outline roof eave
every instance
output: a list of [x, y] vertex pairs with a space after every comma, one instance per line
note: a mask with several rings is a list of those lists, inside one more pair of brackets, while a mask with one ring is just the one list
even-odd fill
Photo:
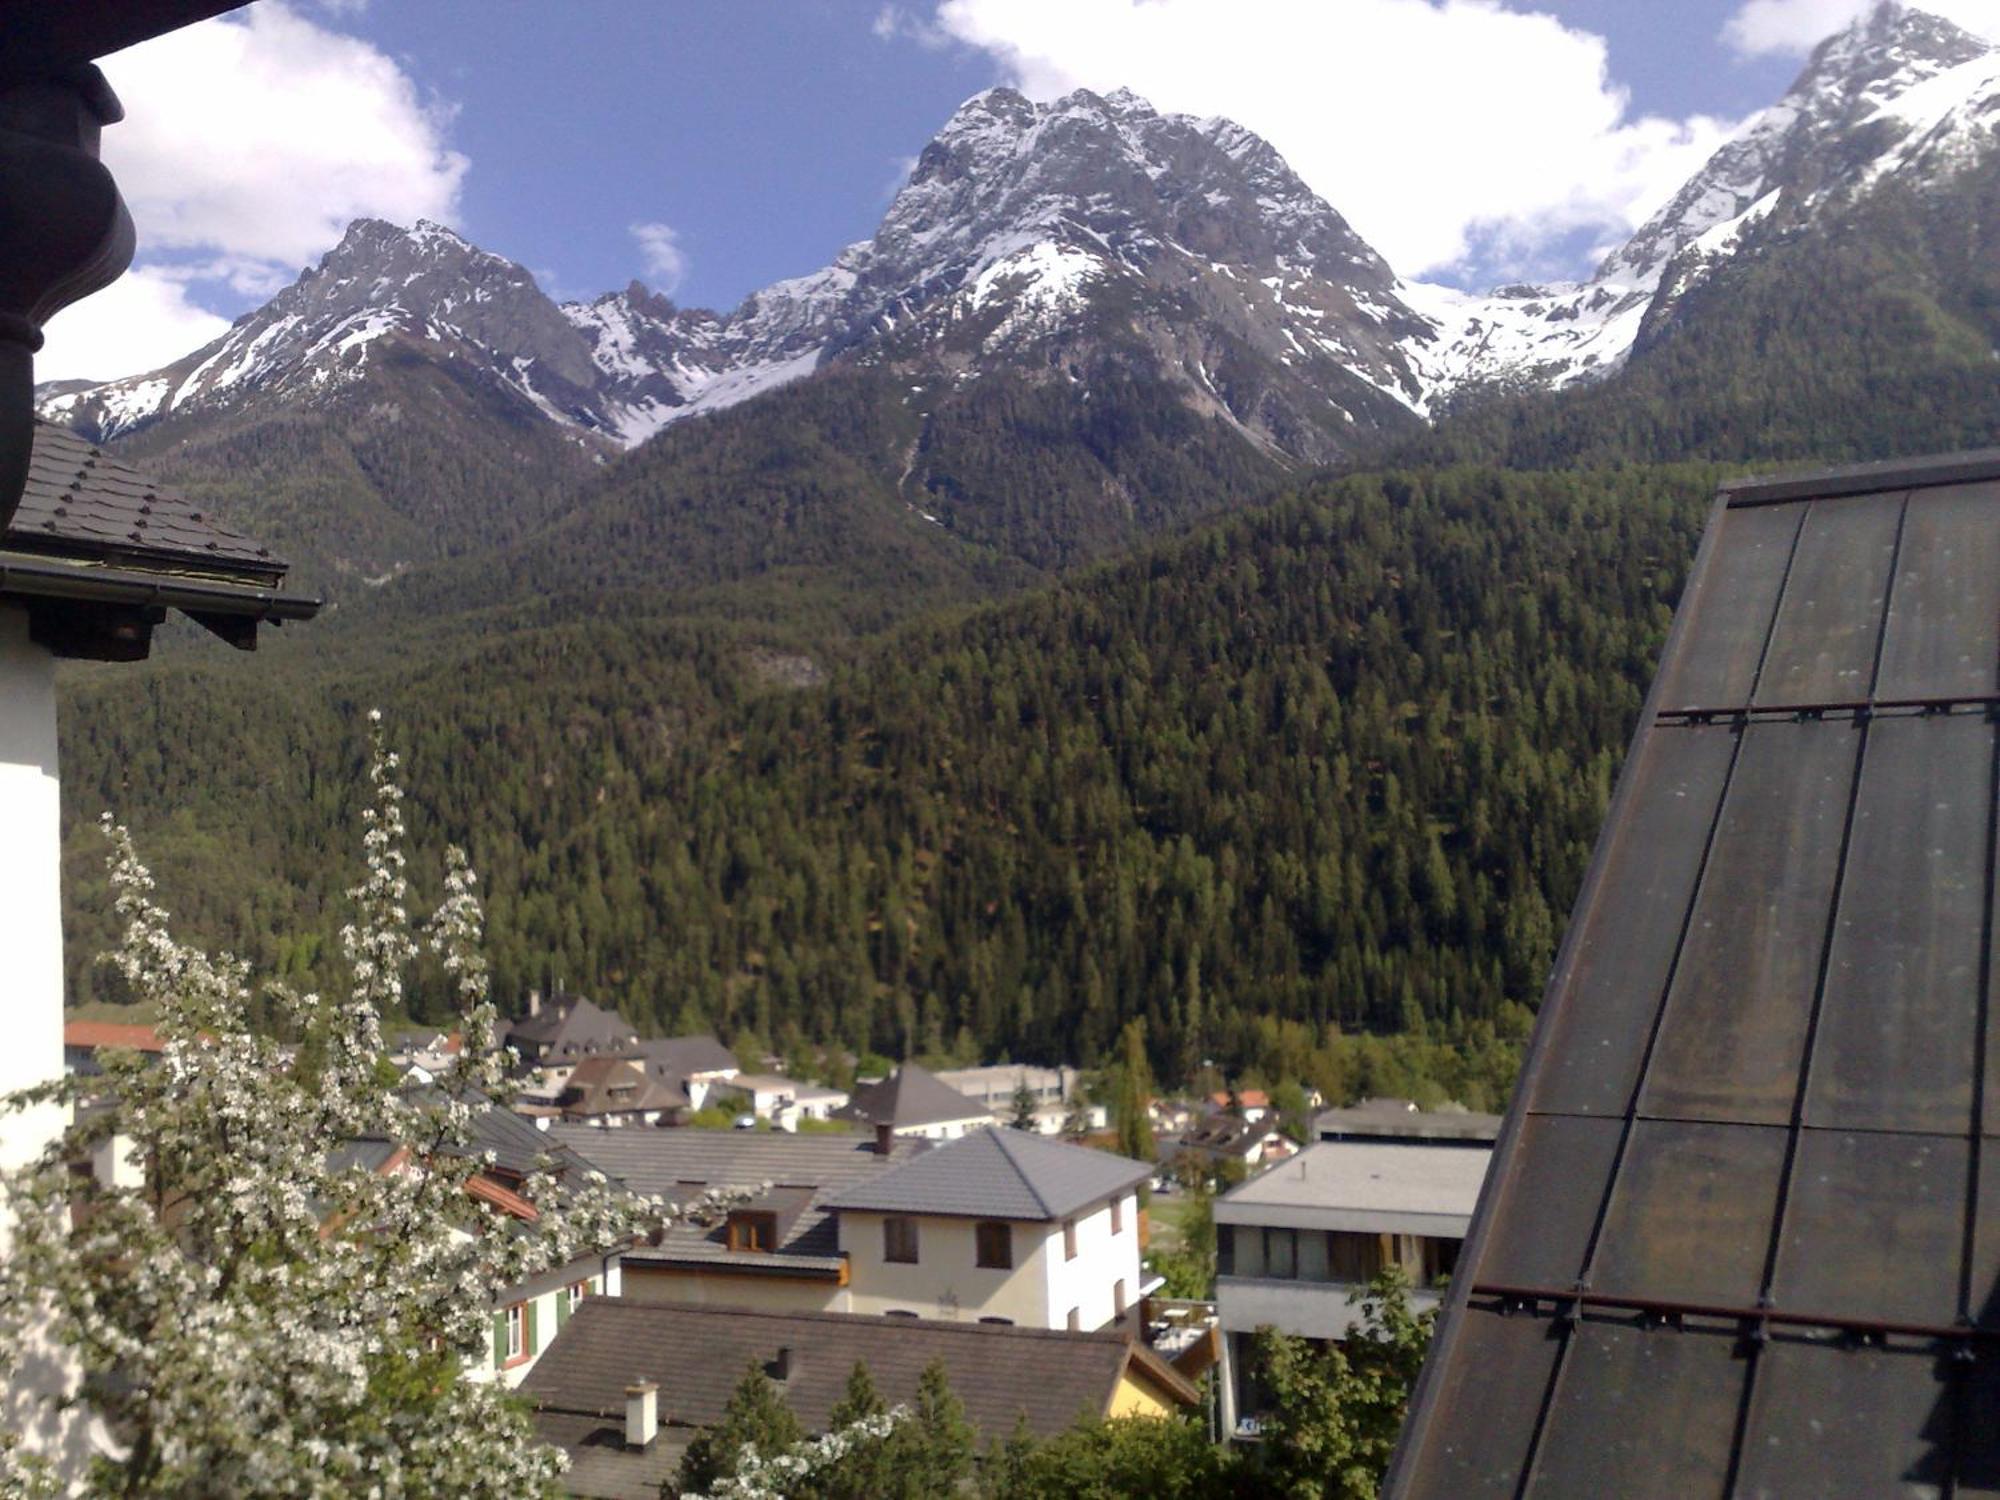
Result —
[[189, 573], [103, 567], [0, 553], [0, 598], [45, 599], [178, 609], [188, 613], [248, 617], [268, 623], [312, 619], [324, 605], [320, 598], [286, 595], [259, 582], [239, 584]]

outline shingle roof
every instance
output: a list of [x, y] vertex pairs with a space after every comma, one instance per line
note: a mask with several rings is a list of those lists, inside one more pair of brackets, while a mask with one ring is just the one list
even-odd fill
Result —
[[2000, 1181], [1990, 1143], [2000, 1132], [2000, 1032], [1992, 1024], [1996, 786], [2000, 777], [2000, 452], [1970, 458], [1724, 487], [1691, 574], [1572, 919], [1386, 1494], [1395, 1496], [1685, 1494], [1885, 1495], [1992, 1492], [2000, 1473]]
[[580, 996], [557, 995], [544, 1003], [538, 1014], [519, 1018], [508, 1027], [506, 1041], [517, 1046], [525, 1042], [544, 1047], [552, 1060], [631, 1049], [637, 1042], [637, 1032], [623, 1019]]
[[714, 1037], [705, 1035], [690, 1035], [680, 1037], [644, 1039], [637, 1044], [635, 1051], [647, 1060], [649, 1070], [656, 1075], [684, 1083], [692, 1074], [737, 1071], [739, 1064], [735, 1056]]
[[[697, 1129], [609, 1130], [558, 1123], [550, 1133], [559, 1142], [571, 1145], [631, 1190], [677, 1203], [689, 1202], [709, 1189], [758, 1190], [764, 1186], [812, 1188], [812, 1200], [786, 1224], [775, 1255], [835, 1261], [838, 1255], [836, 1225], [825, 1204], [838, 1190], [886, 1173], [924, 1148], [918, 1141], [896, 1141], [888, 1158], [877, 1154], [873, 1140], [858, 1133], [847, 1135]], [[660, 1246], [632, 1251], [629, 1259], [654, 1261], [697, 1260], [769, 1268], [773, 1254], [728, 1251], [723, 1229], [678, 1223], [668, 1228]]]
[[575, 1422], [547, 1422], [549, 1416], [588, 1416], [622, 1432], [626, 1385], [639, 1380], [657, 1381], [660, 1427], [701, 1427], [720, 1421], [731, 1392], [751, 1363], [774, 1366], [780, 1349], [790, 1350], [791, 1374], [782, 1386], [787, 1403], [808, 1431], [823, 1431], [856, 1363], [865, 1363], [880, 1395], [890, 1404], [913, 1401], [923, 1370], [941, 1361], [970, 1421], [988, 1438], [1003, 1437], [1022, 1416], [1037, 1435], [1054, 1435], [1085, 1414], [1104, 1415], [1129, 1360], [1139, 1360], [1148, 1381], [1191, 1405], [1199, 1397], [1176, 1373], [1117, 1331], [1079, 1333], [982, 1324], [832, 1313], [787, 1314], [738, 1308], [642, 1303], [610, 1297], [583, 1301], [524, 1381], [520, 1392], [538, 1408], [536, 1422], [544, 1436], [567, 1447], [588, 1440]]
[[127, 563], [169, 563], [203, 573], [270, 584], [282, 577], [288, 565], [203, 507], [164, 487], [83, 438], [56, 425], [37, 420], [25, 491], [2, 541], [8, 550]]
[[571, 1071], [560, 1100], [565, 1113], [582, 1116], [667, 1110], [687, 1105], [687, 1092], [649, 1075], [635, 1060], [597, 1055], [580, 1061]]
[[1150, 1177], [1149, 1166], [1120, 1156], [1018, 1130], [990, 1127], [933, 1147], [883, 1175], [844, 1190], [830, 1199], [830, 1208], [896, 1213], [931, 1214], [1036, 1221], [1055, 1221], [1127, 1190]]
[[[491, 1169], [517, 1181], [541, 1170], [560, 1177], [574, 1173], [613, 1176], [574, 1148], [510, 1110], [487, 1104], [477, 1109], [472, 1119], [473, 1149], [482, 1154], [491, 1153]], [[484, 1103], [483, 1096], [473, 1095], [474, 1103]]]
[[916, 1063], [905, 1063], [886, 1078], [855, 1091], [852, 1101], [842, 1114], [874, 1124], [898, 1128], [992, 1117], [988, 1107], [956, 1091]]

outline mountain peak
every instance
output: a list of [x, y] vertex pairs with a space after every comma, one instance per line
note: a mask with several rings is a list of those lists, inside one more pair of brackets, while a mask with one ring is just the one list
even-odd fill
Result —
[[1819, 44], [1790, 89], [1788, 100], [1875, 105], [1925, 80], [1982, 57], [1995, 50], [1989, 43], [1942, 16], [1892, 0], [1879, 0], [1874, 8]]

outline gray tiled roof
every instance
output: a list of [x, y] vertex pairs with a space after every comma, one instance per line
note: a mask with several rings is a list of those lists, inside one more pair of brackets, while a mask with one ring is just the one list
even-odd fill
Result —
[[580, 996], [557, 995], [542, 1005], [539, 1013], [517, 1019], [507, 1029], [507, 1041], [527, 1054], [534, 1049], [526, 1044], [546, 1048], [550, 1061], [631, 1049], [637, 1040], [635, 1028], [618, 1016]]
[[990, 1127], [934, 1147], [881, 1177], [855, 1184], [829, 1200], [834, 1209], [1048, 1221], [1060, 1219], [1130, 1189], [1150, 1176], [1149, 1166], [1110, 1153], [1022, 1131]]
[[739, 1063], [735, 1056], [714, 1037], [705, 1035], [690, 1035], [679, 1037], [646, 1039], [639, 1042], [634, 1050], [646, 1060], [649, 1073], [683, 1083], [691, 1074], [739, 1070]]
[[157, 565], [164, 562], [192, 571], [267, 584], [282, 578], [288, 564], [202, 507], [168, 489], [74, 433], [50, 423], [37, 420], [26, 486], [19, 507], [0, 541], [8, 550], [83, 559]]
[[660, 1442], [685, 1442], [685, 1430], [720, 1421], [730, 1394], [750, 1364], [773, 1366], [780, 1349], [791, 1350], [792, 1376], [781, 1384], [787, 1403], [808, 1431], [823, 1431], [856, 1362], [865, 1364], [881, 1397], [890, 1404], [913, 1401], [923, 1369], [941, 1360], [970, 1420], [986, 1438], [1003, 1438], [1024, 1415], [1031, 1430], [1044, 1437], [1065, 1429], [1082, 1414], [1103, 1415], [1134, 1348], [1120, 1331], [1080, 1333], [981, 1324], [832, 1313], [787, 1314], [757, 1310], [596, 1298], [584, 1301], [526, 1378], [520, 1392], [538, 1408], [536, 1422], [544, 1437], [576, 1453], [589, 1438], [578, 1422], [549, 1419], [584, 1415], [622, 1433], [625, 1387], [644, 1378], [659, 1383]]
[[877, 1125], [904, 1127], [990, 1117], [989, 1108], [948, 1086], [920, 1065], [906, 1062], [884, 1079], [856, 1091], [849, 1106], [840, 1113]]
[[639, 1113], [680, 1108], [690, 1102], [684, 1089], [651, 1076], [636, 1059], [605, 1056], [586, 1057], [571, 1070], [559, 1104], [566, 1113], [585, 1117], [615, 1113]]
[[[784, 1224], [777, 1256], [828, 1259], [838, 1256], [836, 1225], [825, 1202], [838, 1191], [884, 1175], [924, 1148], [919, 1141], [895, 1141], [889, 1158], [876, 1153], [873, 1140], [858, 1133], [845, 1135], [697, 1129], [603, 1129], [558, 1123], [550, 1133], [557, 1141], [573, 1147], [633, 1191], [679, 1203], [690, 1201], [709, 1189], [811, 1188], [813, 1197]], [[773, 1254], [728, 1251], [722, 1227], [670, 1226], [659, 1246], [632, 1252], [630, 1259], [655, 1261], [697, 1259], [769, 1269]]]

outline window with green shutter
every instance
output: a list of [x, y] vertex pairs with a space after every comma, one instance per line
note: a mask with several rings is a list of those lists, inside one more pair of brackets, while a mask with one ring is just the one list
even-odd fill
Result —
[[536, 1321], [537, 1307], [536, 1300], [531, 1299], [526, 1302], [525, 1325], [525, 1335], [523, 1349], [524, 1354], [532, 1358], [537, 1352]]
[[496, 1369], [503, 1367], [507, 1359], [508, 1331], [506, 1315], [504, 1311], [493, 1314], [493, 1362]]

